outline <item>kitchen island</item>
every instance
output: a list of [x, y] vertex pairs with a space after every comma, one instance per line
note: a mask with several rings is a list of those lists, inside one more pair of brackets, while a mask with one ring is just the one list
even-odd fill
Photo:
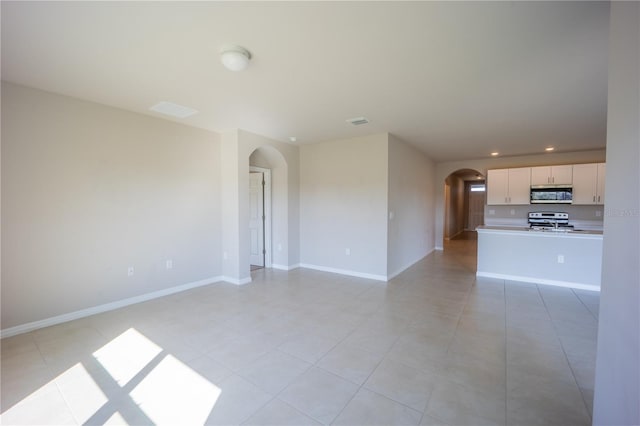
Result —
[[600, 291], [601, 275], [603, 231], [594, 230], [569, 230], [565, 229], [533, 230], [527, 227], [493, 226], [478, 226], [477, 276], [558, 286], [597, 291]]

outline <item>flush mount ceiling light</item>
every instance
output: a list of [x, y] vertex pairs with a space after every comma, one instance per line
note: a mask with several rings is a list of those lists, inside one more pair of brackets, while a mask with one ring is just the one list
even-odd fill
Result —
[[241, 71], [247, 68], [249, 61], [251, 58], [251, 53], [246, 49], [240, 46], [226, 46], [220, 50], [221, 56], [221, 61], [224, 66], [228, 69], [232, 71]]
[[546, 146], [545, 151], [549, 152], [554, 151], [555, 148], [550, 146], [551, 147], [547, 147]]
[[492, 151], [491, 156], [498, 156], [499, 154], [499, 152], [493, 152]]

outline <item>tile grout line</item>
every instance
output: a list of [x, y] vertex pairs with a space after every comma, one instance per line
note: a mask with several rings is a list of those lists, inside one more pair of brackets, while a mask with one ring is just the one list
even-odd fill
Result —
[[[358, 388], [340, 411], [332, 420], [329, 424], [333, 424], [340, 416], [351, 402], [364, 386], [365, 384], [373, 374], [386, 358], [386, 355], [390, 352], [392, 348], [399, 339], [400, 338], [396, 338], [394, 342], [385, 352], [381, 359], [371, 371], [369, 374], [358, 387]], [[408, 408], [413, 409], [391, 398], [387, 397], [365, 387], [366, 390], [374, 393], [382, 397], [387, 398]], [[345, 378], [339, 376], [331, 372], [326, 370], [319, 366], [317, 367], [335, 376], [352, 383], [354, 383]], [[355, 332], [357, 328], [356, 328], [343, 339], [340, 343], [344, 342], [345, 340]], [[324, 356], [318, 360], [315, 365], [321, 360]], [[367, 352], [372, 353], [364, 349], [361, 349]]]
[[[297, 359], [310, 364], [309, 366], [282, 389], [275, 394], [271, 399], [253, 413], [252, 416], [271, 402], [276, 399], [290, 406], [290, 404], [280, 399], [279, 397], [294, 381], [314, 368], [317, 368], [342, 380], [355, 384], [349, 380], [340, 376], [321, 367], [318, 364], [327, 354], [334, 350], [337, 346], [343, 342], [356, 331], [357, 327], [355, 327], [351, 332], [347, 334], [314, 362], [311, 363], [293, 354], [281, 350], [277, 347], [272, 349], [293, 357]], [[362, 386], [361, 384], [354, 394], [336, 416], [332, 420], [329, 424], [336, 420], [359, 391]], [[307, 417], [322, 424], [323, 422], [309, 414], [303, 412], [292, 406], [297, 411], [303, 414]], [[257, 386], [258, 385], [247, 379], [247, 380]], [[362, 320], [363, 323], [366, 320]]]
[[[78, 419], [68, 400], [61, 388], [57, 380], [56, 381], [57, 376], [51, 380], [55, 383], [56, 389], [60, 395], [64, 402], [67, 409], [73, 418], [77, 425], [81, 424]], [[52, 367], [46, 360], [44, 356], [33, 331], [29, 333], [41, 357], [44, 364], [45, 364], [47, 371], [54, 373]]]
[[[274, 400], [277, 399], [290, 406], [291, 405], [277, 397], [283, 393], [294, 381], [314, 368], [319, 368], [326, 371], [317, 365], [324, 357], [355, 331], [355, 329], [350, 333], [348, 334], [340, 340], [321, 356], [316, 361], [311, 363], [295, 355], [279, 349], [279, 347], [286, 342], [283, 342], [270, 351], [278, 351], [310, 364], [305, 370], [298, 375], [282, 389], [275, 394], [275, 395], [259, 408], [252, 413], [245, 421], [245, 422], [268, 404]], [[324, 423], [322, 421], [309, 414], [303, 412], [292, 406], [296, 411], [300, 412], [311, 419], [320, 423]], [[259, 389], [259, 386], [247, 379], [244, 379], [257, 386]], [[316, 336], [317, 337], [325, 338], [323, 336]], [[244, 378], [238, 374], [238, 376]]]
[[[466, 290], [465, 295], [465, 300], [459, 313], [457, 317], [456, 325], [452, 334], [447, 344], [446, 352], [444, 353], [449, 354], [449, 351], [457, 333], [465, 308], [468, 304], [471, 291], [474, 285], [477, 285], [475, 280], [474, 283]], [[428, 398], [424, 409], [423, 414], [420, 420], [420, 425], [423, 420], [425, 415], [432, 417], [434, 417], [427, 413], [427, 409], [432, 396], [433, 396], [433, 388]]]
[[505, 425], [507, 424], [508, 410], [508, 342], [507, 335], [508, 331], [507, 324], [507, 315], [508, 311], [507, 306], [507, 298], [506, 289], [507, 287], [506, 280], [503, 281], [504, 305], [505, 312], [504, 317], [505, 330], [504, 337], [504, 352], [505, 374], [505, 412], [504, 417], [505, 421]]
[[585, 410], [591, 420], [592, 418], [592, 414], [589, 410], [588, 406], [583, 393], [578, 383], [576, 375], [573, 366], [572, 366], [566, 351], [565, 346], [559, 334], [556, 326], [556, 322], [551, 315], [548, 308], [543, 296], [538, 285], [536, 285], [544, 306], [552, 322], [554, 330], [558, 339], [567, 363], [571, 372], [577, 389], [580, 393], [581, 399], [583, 403]]
[[[465, 292], [465, 300], [459, 313], [457, 317], [456, 325], [452, 334], [447, 344], [446, 354], [448, 354], [457, 334], [465, 309], [469, 305], [470, 294], [474, 286], [477, 285], [477, 280], [474, 281]], [[420, 423], [421, 425], [425, 415], [436, 419], [444, 423], [446, 423], [436, 416], [432, 416], [431, 414], [427, 414], [427, 408], [431, 399], [433, 395], [433, 389], [432, 389], [427, 400], [419, 425]], [[440, 380], [443, 378], [438, 375], [438, 379]], [[467, 388], [466, 384], [460, 386]], [[404, 365], [406, 364], [400, 363]]]
[[575, 289], [571, 289], [571, 290], [576, 298], [578, 299], [585, 308], [598, 323], [598, 318], [595, 316], [591, 310], [585, 303], [579, 295], [575, 293]]

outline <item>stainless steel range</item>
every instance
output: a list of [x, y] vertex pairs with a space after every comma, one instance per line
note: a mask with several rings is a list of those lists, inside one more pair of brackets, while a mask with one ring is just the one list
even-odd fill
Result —
[[569, 218], [568, 213], [562, 212], [543, 212], [529, 212], [528, 217], [528, 222], [531, 229], [548, 229], [552, 228], [557, 229], [562, 228], [564, 229], [569, 228], [573, 228], [573, 226], [569, 224]]

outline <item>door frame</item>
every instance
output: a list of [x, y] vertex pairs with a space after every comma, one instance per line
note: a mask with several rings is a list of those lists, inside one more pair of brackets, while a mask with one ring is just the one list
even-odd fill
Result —
[[250, 166], [250, 172], [256, 172], [263, 173], [264, 182], [265, 182], [263, 190], [264, 190], [263, 198], [264, 202], [264, 209], [263, 213], [265, 217], [264, 222], [264, 236], [263, 241], [265, 254], [264, 259], [264, 268], [272, 268], [272, 218], [271, 189], [271, 170], [265, 168]]

